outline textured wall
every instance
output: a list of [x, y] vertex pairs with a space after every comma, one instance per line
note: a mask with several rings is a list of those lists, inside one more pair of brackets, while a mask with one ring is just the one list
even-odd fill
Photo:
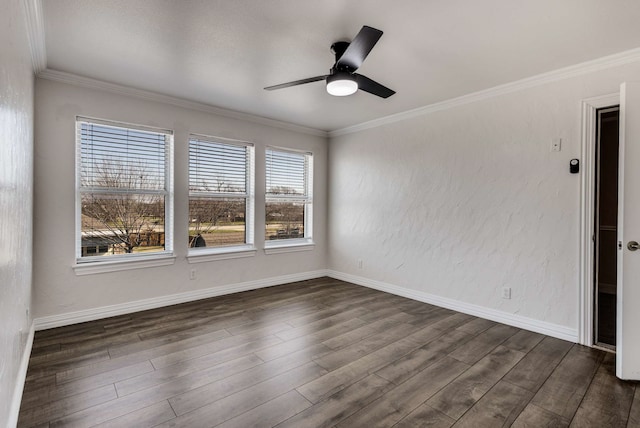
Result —
[[[226, 285], [318, 270], [326, 268], [326, 199], [327, 143], [326, 139], [239, 120], [226, 118], [202, 112], [106, 92], [37, 79], [36, 94], [34, 263], [34, 317], [43, 317]], [[75, 260], [75, 115], [128, 122], [174, 130], [175, 158], [175, 253], [177, 257], [175, 265], [80, 276], [76, 276], [72, 268]], [[249, 141], [256, 144], [256, 244], [258, 251], [254, 257], [194, 264], [187, 264], [187, 256], [188, 158], [187, 140], [190, 132]], [[291, 253], [266, 255], [262, 250], [264, 231], [264, 145], [271, 145], [309, 150], [314, 153], [314, 250]], [[189, 269], [197, 269], [197, 280], [189, 280]]]
[[23, 14], [18, 0], [3, 2], [0, 21], [0, 238], [0, 425], [4, 425], [8, 418], [20, 362], [31, 322], [26, 312], [31, 303], [32, 235], [33, 119], [33, 75]]
[[[329, 162], [329, 269], [406, 288], [577, 329], [579, 276], [580, 176], [568, 173], [569, 159], [581, 157], [581, 99], [618, 92], [620, 83], [640, 77], [640, 64], [634, 64], [549, 84], [331, 139]], [[551, 140], [562, 137], [562, 152], [550, 152]], [[512, 300], [501, 299], [502, 287], [512, 288]], [[363, 269], [358, 268], [358, 259], [363, 259]]]

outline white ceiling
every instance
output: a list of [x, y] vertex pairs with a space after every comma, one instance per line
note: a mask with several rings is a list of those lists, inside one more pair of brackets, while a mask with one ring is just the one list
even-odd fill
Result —
[[[634, 48], [640, 47], [640, 0], [630, 0], [248, 0], [43, 0], [47, 68], [53, 69], [327, 131], [335, 130]], [[333, 42], [353, 38], [364, 24], [383, 30], [384, 34], [358, 72], [395, 90], [397, 94], [385, 100], [360, 91], [351, 97], [332, 97], [326, 93], [323, 81], [268, 93], [262, 87], [327, 73], [335, 60], [329, 49]]]

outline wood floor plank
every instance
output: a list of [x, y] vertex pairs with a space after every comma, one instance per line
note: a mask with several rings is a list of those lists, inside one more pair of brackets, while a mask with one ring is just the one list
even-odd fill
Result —
[[357, 426], [392, 426], [410, 413], [461, 374], [468, 369], [468, 365], [449, 357], [444, 358], [414, 376], [405, 382], [392, 388], [381, 397], [343, 421], [340, 426], [345, 428]]
[[118, 398], [69, 415], [51, 422], [51, 427], [89, 427], [142, 409], [180, 394], [220, 380], [253, 367], [259, 362], [254, 359], [247, 357], [228, 365], [194, 373], [181, 377], [174, 381], [165, 383]]
[[454, 358], [471, 365], [478, 361], [507, 339], [517, 333], [517, 328], [501, 324], [498, 324], [486, 330], [463, 345], [454, 350], [450, 355]]
[[210, 426], [212, 420], [223, 422], [229, 420], [294, 389], [299, 386], [320, 376], [327, 372], [323, 368], [312, 362], [303, 365], [239, 391], [199, 407], [202, 402], [198, 402], [198, 407], [185, 413], [184, 410], [194, 406], [184, 400], [180, 401], [170, 400], [173, 409], [178, 414], [177, 418], [158, 426], [162, 427], [185, 426], [193, 427]]
[[570, 421], [583, 398], [604, 355], [601, 351], [577, 345], [574, 345], [557, 367], [537, 392], [532, 400], [532, 404], [561, 416]]
[[387, 365], [390, 361], [394, 361], [416, 348], [416, 343], [408, 338], [404, 338], [390, 344], [355, 361], [330, 372], [313, 381], [306, 384], [297, 390], [310, 401], [316, 403], [345, 388], [372, 373], [378, 369]]
[[57, 400], [90, 391], [99, 387], [108, 385], [144, 374], [153, 372], [154, 368], [148, 360], [144, 362], [120, 368], [93, 376], [58, 385], [53, 385], [24, 392], [21, 406], [22, 410], [45, 404]]
[[548, 377], [572, 347], [572, 343], [557, 338], [546, 337], [525, 356], [505, 377], [506, 381], [535, 393], [542, 385], [546, 381]]
[[407, 321], [407, 323], [415, 325], [420, 325], [431, 324], [450, 317], [455, 314], [455, 312], [444, 308], [439, 308], [422, 313], [412, 313], [412, 319]]
[[[34, 380], [38, 378], [48, 376], [52, 374], [56, 374], [56, 381], [59, 381], [57, 375], [63, 371], [74, 370], [79, 367], [88, 367], [102, 363], [107, 363], [111, 360], [107, 349], [106, 348], [98, 352], [94, 352], [78, 355], [68, 359], [45, 365], [29, 367], [28, 372], [26, 377], [27, 381]], [[135, 361], [140, 362], [145, 360]]]
[[91, 407], [95, 405], [111, 401], [117, 398], [117, 394], [113, 385], [107, 385], [86, 392], [77, 396], [73, 396], [50, 402], [38, 407], [27, 409], [20, 412], [18, 426], [21, 427], [29, 427], [69, 415]]
[[178, 333], [169, 334], [162, 336], [129, 344], [117, 346], [109, 346], [109, 353], [112, 358], [116, 358], [161, 346], [179, 342], [188, 343], [186, 339], [192, 339], [197, 338], [201, 341], [207, 342], [222, 339], [232, 335], [222, 328], [221, 330], [207, 331], [200, 330], [190, 331], [182, 331]]
[[529, 403], [514, 422], [512, 426], [514, 428], [541, 428], [545, 427], [552, 428], [556, 427], [561, 428], [568, 427], [570, 423], [570, 420], [564, 418], [554, 413], [539, 407], [534, 404]]
[[464, 324], [472, 321], [477, 318], [468, 314], [458, 313], [454, 313], [454, 314], [437, 322], [431, 325], [433, 328], [445, 331], [464, 325]]
[[325, 345], [334, 350], [346, 347], [355, 343], [367, 337], [377, 333], [381, 330], [386, 330], [400, 323], [398, 319], [403, 314], [395, 314], [389, 317], [377, 320], [364, 325], [358, 328], [333, 337], [322, 342]]
[[389, 362], [387, 365], [376, 372], [381, 377], [397, 385], [405, 381], [443, 357], [447, 354], [468, 341], [473, 337], [468, 334], [459, 330], [454, 330], [434, 337], [434, 340], [395, 360]]
[[456, 328], [462, 331], [471, 335], [477, 335], [490, 328], [496, 325], [496, 322], [480, 318], [476, 318]]
[[363, 321], [370, 322], [376, 321], [387, 317], [393, 315], [403, 312], [406, 306], [399, 305], [393, 305], [387, 304], [387, 305], [379, 309], [371, 311], [365, 314], [360, 316]]
[[527, 353], [528, 352], [535, 347], [538, 343], [544, 339], [544, 335], [537, 333], [525, 330], [520, 330], [514, 335], [505, 341], [502, 345], [508, 348], [518, 351]]
[[[151, 359], [152, 364], [156, 367], [162, 367], [178, 361], [212, 353], [226, 346], [237, 345], [249, 341], [251, 337], [259, 337], [259, 334], [247, 334], [239, 336], [229, 336], [221, 338], [219, 333], [215, 332], [203, 337], [194, 337], [143, 350], [120, 357], [112, 358], [57, 372], [56, 380], [59, 384], [77, 379], [94, 375], [116, 369], [123, 366], [135, 364]], [[210, 340], [211, 342], [203, 344], [203, 340]]]
[[499, 345], [492, 351], [441, 390], [427, 402], [431, 407], [457, 420], [466, 412], [512, 368], [523, 358], [525, 354]]
[[[244, 371], [214, 382], [209, 382], [197, 388], [191, 388], [187, 391], [172, 396], [169, 401], [177, 415], [182, 415], [238, 392], [270, 379], [285, 375], [287, 373], [304, 373], [313, 367], [311, 360], [297, 354], [292, 354], [256, 366]], [[325, 374], [327, 370], [321, 369], [313, 379], [308, 379], [305, 383]]]
[[311, 406], [311, 403], [304, 398], [297, 391], [293, 390], [252, 409], [221, 424], [216, 426], [219, 428], [268, 428], [273, 427]]
[[[316, 332], [287, 341], [274, 346], [268, 347], [255, 353], [263, 360], [268, 361], [281, 357], [289, 353], [294, 352], [316, 345], [322, 344], [321, 342], [330, 338], [335, 335], [339, 335], [359, 327], [366, 323], [358, 318], [354, 318], [340, 323]], [[324, 348], [329, 349], [326, 345], [322, 345]]]
[[374, 374], [369, 376], [338, 392], [327, 399], [320, 402], [277, 425], [278, 428], [295, 427], [314, 427], [318, 428], [334, 426], [385, 393], [391, 387], [390, 383]]
[[511, 426], [521, 412], [526, 406], [533, 395], [530, 391], [504, 381], [500, 381], [486, 394], [481, 398], [479, 402], [475, 405], [457, 421], [454, 427], [459, 428], [483, 428], [506, 427]]
[[360, 307], [343, 312], [324, 318], [315, 321], [308, 324], [298, 324], [299, 326], [289, 330], [278, 333], [276, 336], [285, 341], [294, 339], [302, 336], [309, 335], [349, 320], [353, 318], [357, 318], [361, 315], [366, 313], [365, 309]]
[[114, 383], [119, 397], [121, 397], [176, 380], [183, 382], [189, 379], [187, 376], [195, 376], [201, 378], [207, 378], [211, 381], [222, 378], [231, 373], [242, 370], [261, 364], [263, 362], [254, 355], [250, 354], [227, 360], [216, 363], [208, 360], [195, 363], [189, 361], [182, 364], [171, 366], [146, 373], [124, 380]]
[[112, 419], [94, 426], [93, 428], [123, 428], [127, 427], [146, 428], [154, 427], [159, 424], [175, 418], [176, 416], [171, 407], [167, 401], [163, 401], [130, 413], [120, 417]]
[[629, 415], [628, 423], [627, 427], [640, 427], [640, 389], [636, 383], [634, 398], [632, 404]]
[[321, 357], [315, 360], [318, 364], [330, 371], [350, 363], [385, 346], [411, 334], [417, 330], [417, 327], [409, 324], [399, 323], [387, 329], [366, 338], [354, 344], [345, 347]]
[[188, 337], [193, 336], [193, 331], [213, 332], [223, 330], [227, 327], [239, 325], [253, 321], [245, 316], [240, 309], [230, 314], [224, 313], [209, 317], [205, 316], [200, 316], [187, 320], [176, 321], [172, 319], [164, 321], [162, 324], [156, 324], [138, 334], [141, 340], [147, 343], [155, 339], [160, 340], [165, 338], [174, 336], [178, 337], [181, 335]]
[[456, 421], [427, 405], [429, 404], [424, 403], [396, 424], [393, 428], [450, 428]]
[[124, 335], [115, 333], [110, 338], [102, 335], [96, 339], [86, 339], [77, 344], [60, 346], [59, 351], [50, 352], [36, 356], [32, 355], [29, 362], [30, 366], [34, 368], [43, 364], [50, 365], [57, 362], [67, 361], [74, 357], [81, 356], [94, 352], [101, 352], [110, 348], [108, 347], [124, 343], [129, 343], [139, 341], [137, 334], [130, 334]]
[[[302, 351], [308, 352], [312, 352], [314, 357], [319, 357], [331, 351], [327, 346], [321, 343], [322, 339], [313, 337], [304, 337], [280, 343], [276, 345], [268, 346], [254, 352], [256, 355], [264, 361], [269, 361]], [[349, 327], [344, 325], [340, 327]]]
[[226, 331], [233, 335], [237, 335], [252, 332], [259, 332], [266, 335], [273, 335], [283, 331], [294, 328], [289, 324], [281, 320], [268, 322], [260, 320], [257, 321], [253, 321], [249, 323], [242, 324], [225, 328]]
[[[184, 361], [193, 359], [207, 355], [216, 353], [232, 347], [244, 345], [255, 340], [263, 338], [271, 340], [275, 340], [276, 336], [263, 336], [259, 333], [249, 332], [241, 335], [231, 336], [210, 342], [201, 344], [196, 346], [187, 347], [186, 349], [182, 346], [171, 347], [176, 350], [170, 350], [150, 359], [156, 369], [166, 367]], [[157, 348], [153, 348], [148, 351], [152, 351]]]
[[633, 383], [619, 381], [615, 376], [615, 355], [606, 353], [571, 423], [570, 427], [623, 427], [627, 425], [628, 420], [635, 393], [635, 387]]

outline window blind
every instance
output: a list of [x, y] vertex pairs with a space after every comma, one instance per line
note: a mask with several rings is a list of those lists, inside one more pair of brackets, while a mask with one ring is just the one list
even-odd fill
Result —
[[279, 197], [285, 195], [301, 197], [309, 197], [309, 191], [307, 181], [309, 166], [309, 156], [308, 154], [266, 149], [266, 196]]
[[243, 195], [247, 193], [247, 177], [248, 151], [247, 146], [216, 142], [191, 138], [189, 145], [189, 192], [206, 193], [214, 193], [237, 195]]
[[78, 128], [80, 144], [80, 156], [79, 163], [81, 187], [86, 188], [123, 191], [156, 190], [166, 190], [167, 144], [167, 134], [80, 121]]

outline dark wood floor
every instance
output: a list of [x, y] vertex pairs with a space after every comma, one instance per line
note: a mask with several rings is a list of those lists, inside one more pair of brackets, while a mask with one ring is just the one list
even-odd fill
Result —
[[547, 426], [604, 427], [640, 426], [640, 389], [633, 383], [619, 381], [614, 374], [614, 355], [542, 335], [327, 278], [323, 278], [189, 303], [36, 333], [20, 414], [19, 427], [150, 427], [155, 426], [210, 427], [311, 427], [328, 426], [351, 427]]

